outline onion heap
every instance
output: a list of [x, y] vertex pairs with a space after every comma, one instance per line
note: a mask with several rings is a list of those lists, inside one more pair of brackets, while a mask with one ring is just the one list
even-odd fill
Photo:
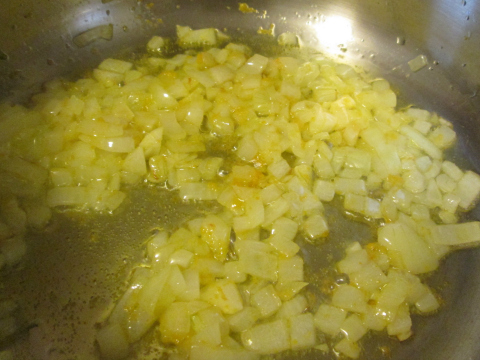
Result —
[[[138, 341], [148, 332], [153, 330], [170, 359], [252, 359], [289, 350], [332, 351], [354, 359], [361, 355], [360, 339], [370, 330], [383, 331], [403, 341], [412, 335], [411, 312], [429, 314], [439, 309], [439, 297], [417, 276], [437, 269], [442, 258], [454, 248], [476, 245], [480, 240], [480, 222], [458, 222], [459, 214], [473, 207], [480, 193], [480, 176], [445, 159], [444, 150], [454, 145], [457, 137], [450, 122], [431, 112], [416, 108], [397, 109], [396, 96], [385, 79], [369, 79], [359, 70], [317, 54], [306, 59], [284, 56], [270, 58], [254, 53], [245, 45], [227, 42], [226, 35], [215, 29], [194, 30], [177, 26], [178, 45], [186, 51], [169, 58], [165, 55], [170, 40], [157, 36], [147, 43], [148, 55], [136, 63], [106, 58], [88, 77], [72, 82], [57, 80], [48, 84], [44, 92], [33, 97], [34, 107], [0, 105], [0, 191], [6, 195], [0, 206], [0, 264], [16, 264], [26, 250], [23, 238], [29, 226], [40, 229], [48, 223], [52, 209], [109, 212], [119, 211], [130, 187], [146, 182], [177, 192], [183, 201], [216, 201], [219, 210], [191, 220], [173, 232], [159, 231], [147, 241], [145, 261], [132, 272], [128, 288], [98, 331], [97, 340], [102, 356], [113, 360], [128, 357], [131, 344]], [[296, 239], [302, 237], [320, 247], [327, 240], [330, 228], [323, 205], [338, 198], [345, 211], [377, 228], [377, 238], [349, 244], [343, 259], [336, 264], [337, 272], [348, 276], [349, 282], [334, 286], [329, 300], [313, 306], [305, 295], [304, 263]]]

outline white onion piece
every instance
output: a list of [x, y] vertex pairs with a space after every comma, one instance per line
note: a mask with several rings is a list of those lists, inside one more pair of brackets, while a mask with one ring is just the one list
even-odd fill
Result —
[[113, 36], [113, 24], [109, 24], [105, 25], [100, 25], [75, 36], [73, 39], [74, 44], [79, 47], [84, 47], [95, 41], [99, 39], [111, 40]]
[[[472, 172], [464, 172], [450, 161], [442, 161], [444, 150], [457, 139], [450, 122], [422, 109], [395, 110], [398, 98], [384, 79], [369, 80], [352, 68], [317, 55], [305, 61], [290, 57], [268, 58], [251, 52], [245, 45], [229, 44], [223, 48], [212, 48], [227, 37], [217, 30], [177, 27], [179, 46], [196, 48], [207, 45], [211, 49], [163, 58], [169, 40], [155, 36], [148, 44], [149, 56], [136, 64], [108, 58], [93, 70], [92, 77], [68, 84], [58, 81], [48, 84], [46, 92], [35, 97], [33, 109], [1, 105], [1, 124], [12, 124], [5, 147], [22, 156], [0, 158], [1, 190], [13, 195], [0, 206], [0, 264], [18, 262], [25, 250], [23, 238], [27, 228], [46, 226], [53, 206], [112, 212], [126, 197], [123, 186], [147, 181], [176, 190], [183, 201], [215, 201], [222, 206], [188, 222], [172, 233], [161, 232], [147, 241], [147, 267], [138, 268], [132, 276], [131, 285], [107, 320], [98, 341], [104, 356], [119, 357], [153, 327], [157, 327], [162, 342], [176, 344], [194, 359], [256, 359], [262, 353], [315, 348], [325, 351], [327, 345], [318, 343], [317, 332], [333, 336], [344, 333], [330, 345], [332, 351], [354, 358], [360, 355], [359, 341], [368, 330], [385, 331], [402, 341], [411, 336], [410, 307], [426, 313], [439, 309], [438, 297], [414, 275], [434, 270], [443, 256], [456, 247], [477, 245], [480, 235], [477, 222], [458, 224], [458, 212], [473, 207], [480, 193], [480, 177]], [[309, 310], [304, 294], [304, 265], [297, 240], [300, 235], [320, 246], [330, 229], [323, 201], [342, 204], [346, 214], [379, 223], [378, 240], [363, 247], [354, 242], [336, 267], [341, 274], [330, 301]]]

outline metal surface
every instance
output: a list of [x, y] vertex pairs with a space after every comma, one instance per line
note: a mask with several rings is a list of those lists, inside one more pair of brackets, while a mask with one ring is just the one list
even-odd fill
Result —
[[[403, 103], [413, 103], [439, 114], [453, 122], [460, 137], [458, 155], [467, 159], [476, 171], [480, 171], [480, 99], [477, 93], [480, 87], [480, 0], [386, 0], [248, 1], [249, 5], [260, 11], [256, 14], [242, 14], [236, 1], [184, 1], [162, 0], [141, 1], [117, 0], [103, 2], [78, 0], [18, 1], [0, 0], [0, 97], [24, 101], [45, 81], [57, 76], [74, 77], [97, 64], [103, 58], [120, 54], [127, 57], [143, 46], [153, 34], [174, 35], [175, 24], [224, 29], [234, 37], [259, 39], [255, 31], [274, 22], [276, 35], [287, 30], [298, 33], [306, 45], [319, 49], [342, 61], [363, 66], [374, 74], [382, 75], [392, 83], [401, 95]], [[159, 221], [158, 217], [169, 211], [168, 207], [154, 205], [128, 210], [151, 214], [140, 223], [125, 215], [123, 228], [117, 231], [121, 236], [106, 243], [90, 242], [93, 234], [109, 236], [94, 220], [84, 219], [83, 227], [76, 231], [64, 232], [62, 227], [72, 225], [60, 216], [51, 228], [52, 238], [37, 235], [21, 277], [7, 284], [6, 290], [17, 297], [28, 296], [29, 300], [23, 300], [27, 313], [35, 314], [39, 325], [33, 337], [36, 342], [31, 352], [26, 338], [17, 358], [52, 359], [93, 359], [95, 352], [93, 342], [94, 320], [112, 300], [119, 290], [118, 279], [125, 276], [140, 248], [141, 233]], [[390, 359], [422, 359], [453, 360], [480, 359], [480, 250], [465, 250], [450, 255], [439, 271], [429, 281], [438, 284], [445, 305], [438, 315], [425, 319], [414, 319], [415, 337], [395, 348]], [[77, 48], [72, 41], [74, 36], [96, 26], [112, 23], [115, 28], [112, 41], [99, 40], [83, 48]], [[406, 63], [419, 55], [426, 56], [429, 65], [414, 74]], [[480, 219], [479, 212], [476, 208], [470, 217]], [[88, 239], [78, 244], [74, 238]], [[372, 359], [380, 353], [371, 350]]]

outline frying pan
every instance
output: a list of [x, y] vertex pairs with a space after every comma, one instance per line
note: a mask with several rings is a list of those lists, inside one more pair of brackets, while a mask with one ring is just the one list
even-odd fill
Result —
[[[0, 99], [26, 103], [45, 81], [59, 76], [74, 80], [107, 57], [116, 56], [132, 59], [153, 35], [173, 36], [177, 24], [198, 28], [215, 27], [226, 31], [232, 38], [246, 41], [258, 52], [267, 49], [272, 40], [256, 31], [274, 24], [276, 35], [286, 31], [297, 33], [305, 44], [342, 62], [362, 66], [373, 76], [382, 76], [392, 83], [403, 105], [414, 104], [439, 114], [452, 122], [459, 136], [458, 146], [449, 154], [464, 167], [480, 171], [480, 14], [480, 1], [473, 0], [277, 0], [247, 2], [259, 13], [241, 13], [237, 1], [177, 0], [132, 1], [128, 0], [74, 0], [16, 1], [0, 0]], [[96, 359], [98, 354], [94, 344], [95, 324], [121, 294], [129, 272], [142, 255], [142, 242], [154, 227], [173, 227], [203, 209], [177, 201], [173, 194], [153, 188], [134, 190], [115, 216], [69, 213], [57, 213], [45, 231], [29, 234], [27, 256], [17, 268], [3, 271], [1, 277], [1, 297], [14, 299], [18, 304], [18, 314], [28, 329], [18, 333], [8, 346], [14, 350], [15, 359]], [[480, 250], [471, 249], [454, 252], [443, 263], [440, 270], [429, 276], [428, 282], [436, 287], [443, 301], [442, 310], [436, 315], [425, 318], [414, 318], [414, 337], [401, 344], [380, 335], [364, 345], [369, 359], [383, 359], [378, 344], [386, 344], [392, 349], [390, 359], [422, 359], [451, 360], [480, 359]], [[77, 35], [95, 27], [110, 24], [114, 27], [112, 39], [99, 39], [79, 47], [74, 40]], [[311, 268], [322, 267], [322, 260], [312, 247], [303, 250]], [[425, 67], [413, 72], [407, 63], [419, 56], [425, 60]], [[477, 207], [466, 218], [480, 220], [480, 211]]]

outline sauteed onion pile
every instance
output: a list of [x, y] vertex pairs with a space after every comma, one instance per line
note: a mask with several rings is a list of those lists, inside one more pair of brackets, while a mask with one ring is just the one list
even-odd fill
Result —
[[[383, 331], [403, 341], [412, 335], [410, 312], [431, 313], [440, 308], [437, 296], [417, 275], [437, 270], [440, 260], [455, 247], [476, 245], [480, 239], [480, 222], [458, 222], [459, 214], [473, 207], [480, 192], [480, 176], [463, 170], [444, 158], [444, 150], [454, 145], [457, 137], [449, 121], [419, 108], [396, 109], [396, 96], [385, 79], [368, 79], [361, 71], [320, 56], [267, 58], [238, 43], [227, 43], [227, 36], [215, 29], [194, 30], [178, 26], [178, 44], [186, 52], [167, 58], [168, 39], [153, 37], [147, 45], [148, 55], [135, 63], [106, 58], [89, 76], [75, 82], [55, 81], [48, 84], [44, 92], [33, 97], [34, 107], [4, 104], [0, 108], [0, 191], [2, 195], [0, 231], [1, 264], [10, 267], [19, 261], [27, 249], [23, 239], [28, 227], [40, 229], [47, 224], [53, 210], [119, 212], [130, 187], [146, 182], [174, 191], [186, 202], [207, 201], [219, 203], [216, 211], [188, 221], [174, 232], [159, 230], [146, 243], [146, 259], [132, 273], [127, 291], [103, 320], [96, 340], [103, 358], [120, 359], [129, 356], [130, 345], [153, 331], [162, 350], [170, 359], [252, 359], [289, 350], [331, 351], [355, 359], [362, 353], [358, 341], [370, 330]], [[338, 201], [346, 214], [377, 229], [377, 238], [351, 243], [336, 268], [346, 281], [332, 287], [328, 301], [314, 301], [305, 295], [304, 263], [297, 240], [303, 238], [319, 247], [328, 240], [329, 228], [335, 226], [327, 221], [323, 204]], [[281, 40], [296, 43], [296, 37], [286, 33]]]

